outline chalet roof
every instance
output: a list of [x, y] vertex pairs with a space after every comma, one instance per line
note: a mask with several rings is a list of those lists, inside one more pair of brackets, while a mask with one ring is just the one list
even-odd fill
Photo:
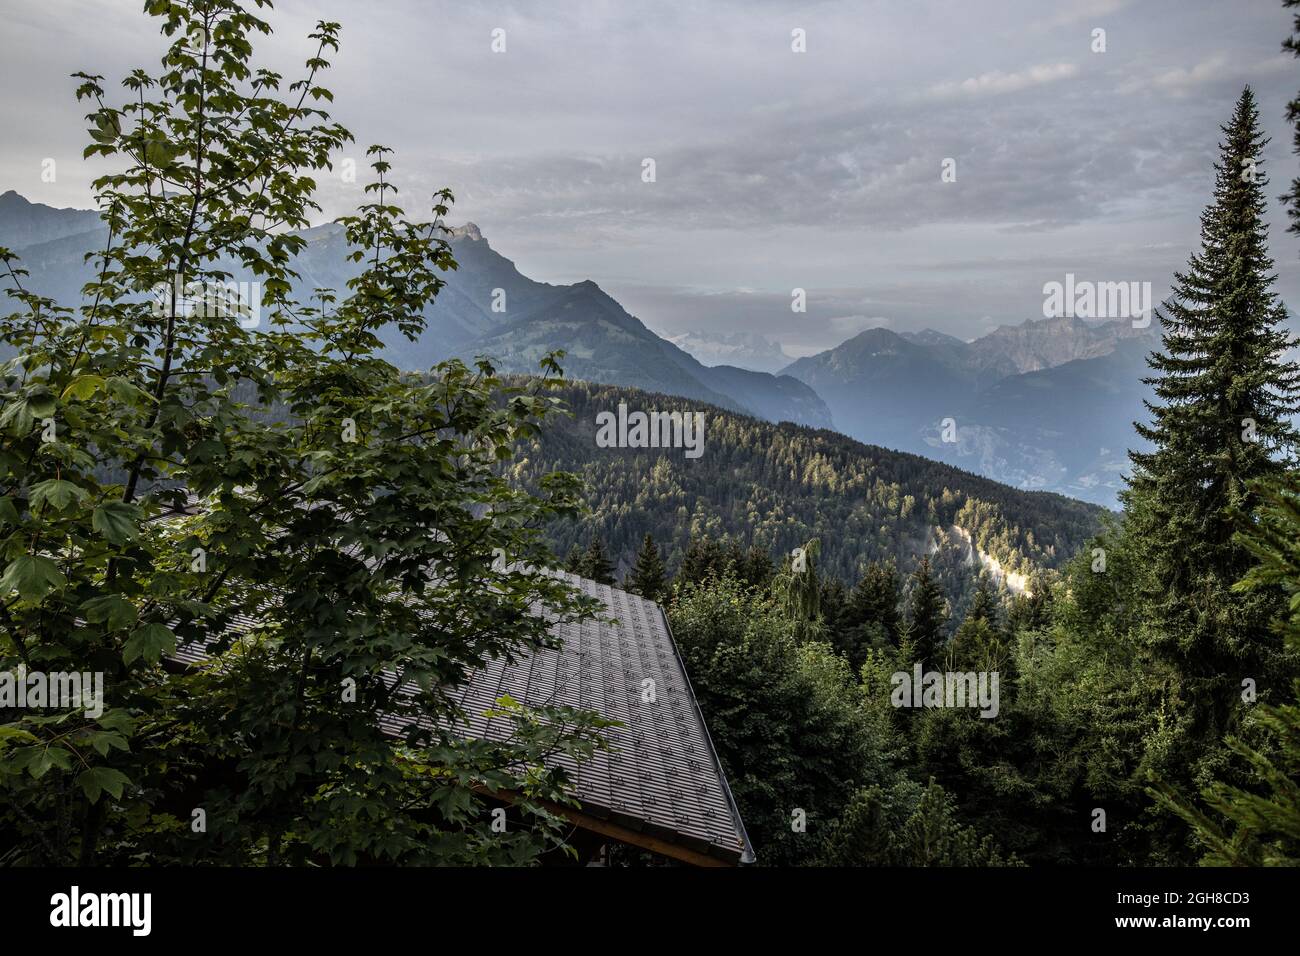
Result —
[[[512, 662], [500, 657], [485, 662], [453, 695], [468, 718], [460, 732], [476, 738], [503, 739], [513, 731], [510, 720], [485, 715], [504, 694], [530, 707], [551, 704], [591, 710], [622, 725], [601, 731], [611, 747], [580, 763], [561, 753], [552, 759], [570, 774], [581, 809], [575, 822], [619, 839], [696, 862], [749, 863], [755, 856], [662, 609], [653, 601], [575, 575], [556, 572], [561, 578], [603, 604], [605, 615], [617, 621], [588, 620], [555, 624], [551, 633], [559, 638], [554, 647], [516, 651]], [[191, 644], [178, 649], [173, 656], [178, 663], [197, 663], [205, 658], [204, 649]], [[236, 621], [236, 628], [253, 627], [253, 618]], [[403, 725], [396, 719], [388, 729], [400, 734]]]
[[587, 813], [730, 862], [752, 862], [753, 852], [662, 609], [653, 601], [570, 574], [562, 575], [569, 583], [602, 602], [617, 625], [591, 620], [557, 625], [558, 645], [523, 656], [512, 665], [497, 658], [472, 676], [459, 697], [464, 710], [473, 716], [467, 734], [491, 738], [509, 734], [508, 721], [480, 716], [504, 693], [529, 706], [550, 703], [592, 710], [623, 725], [604, 732], [611, 748], [578, 765], [567, 755], [557, 758], [576, 781], [576, 795]]

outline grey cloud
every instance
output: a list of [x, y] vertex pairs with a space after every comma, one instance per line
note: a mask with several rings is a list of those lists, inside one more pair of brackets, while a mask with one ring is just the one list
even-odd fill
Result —
[[[292, 78], [310, 49], [305, 37], [319, 17], [343, 22], [343, 44], [324, 82], [337, 94], [332, 113], [357, 134], [357, 164], [370, 141], [394, 146], [394, 177], [407, 208], [419, 216], [432, 191], [449, 185], [458, 197], [453, 218], [475, 220], [494, 247], [545, 282], [594, 279], [662, 331], [749, 329], [778, 337], [793, 352], [834, 345], [858, 316], [901, 330], [931, 326], [968, 338], [986, 325], [1038, 315], [1042, 283], [1066, 272], [1166, 282], [1197, 242], [1197, 216], [1209, 195], [1218, 131], [1243, 83], [1255, 85], [1273, 142], [1264, 158], [1276, 184], [1288, 181], [1296, 167], [1282, 111], [1300, 83], [1300, 64], [1278, 51], [1290, 23], [1280, 4], [1184, 0], [1048, 0], [789, 3], [669, 0], [645, 3], [390, 0], [379, 15], [350, 0], [284, 0], [267, 16], [278, 33], [260, 46], [267, 64]], [[6, 10], [0, 40], [1, 186], [53, 205], [90, 205], [89, 180], [103, 167], [79, 162], [86, 132], [67, 74], [83, 68], [115, 79], [136, 65], [152, 66], [164, 43], [149, 32], [136, 0], [47, 0]], [[1284, 294], [1300, 295], [1294, 243], [1277, 208], [1272, 240]], [[337, 216], [362, 201], [361, 184], [323, 176], [319, 196], [326, 217]], [[789, 289], [809, 289], [809, 314], [792, 322]], [[40, 183], [40, 159], [58, 157], [59, 181]], [[807, 30], [808, 53], [790, 52], [790, 29]], [[508, 53], [491, 53], [490, 30], [507, 30]], [[1107, 53], [1090, 52], [1090, 32], [1107, 29]], [[641, 160], [656, 159], [658, 182], [641, 183]], [[956, 159], [957, 183], [940, 182], [941, 161]]]

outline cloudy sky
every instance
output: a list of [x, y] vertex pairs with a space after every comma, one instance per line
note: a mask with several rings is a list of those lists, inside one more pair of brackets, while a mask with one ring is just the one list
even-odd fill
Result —
[[[325, 82], [335, 93], [334, 116], [356, 134], [358, 163], [366, 143], [394, 147], [397, 182], [410, 212], [445, 184], [457, 195], [453, 221], [474, 220], [492, 245], [531, 277], [554, 283], [592, 278], [656, 331], [752, 331], [777, 339], [791, 356], [826, 349], [866, 327], [935, 328], [965, 338], [1042, 315], [1043, 285], [1073, 272], [1079, 279], [1152, 281], [1158, 300], [1196, 242], [1198, 216], [1209, 195], [1218, 130], [1245, 83], [1255, 87], [1271, 142], [1262, 159], [1276, 195], [1299, 167], [1283, 112], [1300, 85], [1300, 62], [1280, 52], [1291, 21], [1279, 0], [878, 0], [793, 4], [749, 0], [472, 3], [411, 0], [282, 0], [266, 16], [277, 32], [262, 45], [264, 64], [290, 75], [313, 48], [305, 36], [318, 18], [342, 22], [343, 45]], [[52, 205], [88, 207], [95, 168], [79, 160], [86, 135], [69, 74], [79, 69], [116, 78], [137, 65], [153, 69], [164, 45], [137, 0], [1, 0], [0, 187]], [[1275, 203], [1273, 242], [1282, 295], [1300, 307], [1300, 238], [1283, 233], [1284, 211]], [[360, 175], [355, 185], [327, 178], [318, 196], [329, 218], [360, 201]], [[808, 315], [790, 312], [791, 289], [807, 289]], [[45, 157], [57, 161], [57, 182], [40, 181]], [[955, 159], [956, 182], [941, 182], [944, 159]], [[804, 30], [807, 52], [792, 51], [793, 30]], [[644, 159], [655, 160], [655, 182], [642, 182]], [[505, 52], [493, 52], [493, 30], [504, 30]], [[1096, 29], [1105, 30], [1105, 52], [1093, 52]]]

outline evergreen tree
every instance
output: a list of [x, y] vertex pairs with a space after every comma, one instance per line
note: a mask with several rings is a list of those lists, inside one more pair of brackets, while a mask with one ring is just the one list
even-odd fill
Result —
[[[1280, 743], [1281, 753], [1276, 755], [1251, 746], [1237, 738], [1229, 738], [1229, 747], [1250, 765], [1257, 779], [1268, 788], [1261, 794], [1217, 780], [1202, 789], [1201, 796], [1215, 816], [1185, 799], [1168, 784], [1159, 784], [1149, 791], [1158, 803], [1185, 819], [1206, 851], [1201, 863], [1216, 866], [1300, 866], [1300, 775], [1300, 707], [1295, 702], [1278, 706], [1260, 705], [1259, 719]], [[1293, 687], [1300, 698], [1300, 680]]]
[[[1246, 761], [1266, 792], [1256, 792], [1219, 780], [1202, 787], [1201, 794], [1208, 811], [1183, 798], [1175, 788], [1166, 783], [1157, 784], [1150, 793], [1161, 804], [1187, 821], [1207, 852], [1201, 861], [1207, 865], [1264, 866], [1300, 866], [1300, 681], [1294, 681], [1291, 690], [1296, 702], [1279, 705], [1258, 704], [1258, 719], [1275, 740], [1271, 751], [1233, 736], [1227, 742], [1232, 751]], [[1241, 542], [1261, 561], [1240, 583], [1242, 591], [1280, 585], [1290, 597], [1290, 612], [1276, 623], [1290, 648], [1300, 653], [1300, 476], [1291, 474], [1286, 483], [1265, 490], [1258, 522], [1240, 535]]]
[[676, 578], [676, 584], [680, 586], [690, 583], [703, 583], [711, 577], [720, 577], [726, 573], [726, 561], [722, 546], [716, 541], [707, 537], [693, 537], [689, 542]]
[[819, 606], [827, 634], [834, 644], [837, 640], [836, 635], [847, 626], [846, 616], [848, 609], [848, 590], [840, 579], [828, 576], [820, 581]]
[[985, 574], [980, 574], [977, 583], [971, 606], [967, 613], [965, 620], [983, 620], [994, 634], [998, 634], [1001, 630], [1000, 621], [1000, 604], [997, 593], [989, 577]]
[[749, 549], [738, 555], [734, 562], [734, 573], [738, 580], [760, 591], [767, 589], [775, 574], [775, 566], [769, 552], [753, 544]]
[[[1199, 788], [1209, 812], [1184, 798], [1177, 787], [1162, 779], [1149, 791], [1159, 804], [1183, 818], [1206, 850], [1202, 863], [1212, 865], [1300, 865], [1300, 732], [1300, 706], [1260, 704], [1258, 718], [1278, 743], [1272, 754], [1235, 736], [1226, 744], [1253, 769], [1255, 778], [1269, 789], [1262, 794], [1219, 779]], [[1274, 625], [1293, 653], [1300, 651], [1300, 478], [1293, 470], [1283, 478], [1254, 485], [1262, 494], [1258, 509], [1238, 532], [1235, 541], [1256, 560], [1235, 588], [1242, 593], [1281, 590], [1286, 601]], [[1292, 232], [1300, 232], [1300, 178], [1296, 178], [1285, 195]], [[1287, 119], [1294, 125], [1293, 150], [1300, 155], [1300, 99], [1299, 95], [1288, 104]], [[1292, 35], [1284, 42], [1283, 48], [1300, 57], [1300, 15], [1294, 15]], [[1300, 0], [1283, 0], [1284, 8], [1300, 7]], [[1291, 687], [1300, 702], [1300, 680]]]
[[570, 573], [580, 575], [584, 575], [584, 553], [577, 543], [574, 543], [568, 552], [565, 564], [565, 570]]
[[[1292, 181], [1290, 190], [1280, 198], [1288, 205], [1288, 215], [1292, 220], [1288, 231], [1300, 233], [1300, 177], [1296, 177]], [[1294, 126], [1293, 139], [1293, 152], [1300, 156], [1300, 94], [1288, 102], [1286, 118]], [[1300, 14], [1294, 14], [1292, 34], [1283, 42], [1283, 49], [1289, 52], [1300, 58]], [[1283, 0], [1284, 8], [1300, 7], [1300, 0]]]
[[908, 608], [907, 637], [914, 651], [916, 661], [925, 665], [937, 663], [948, 617], [947, 603], [931, 571], [929, 559], [923, 558], [913, 575], [913, 585]]
[[627, 589], [650, 600], [658, 601], [665, 591], [667, 583], [665, 569], [651, 534], [647, 533], [644, 539], [633, 568], [626, 583]]
[[902, 632], [899, 611], [901, 596], [900, 583], [897, 568], [893, 562], [869, 562], [862, 577], [852, 591], [846, 617], [846, 623], [859, 627], [869, 624], [879, 625], [889, 642], [896, 645]]
[[962, 824], [952, 795], [931, 778], [927, 787], [900, 777], [888, 787], [874, 786], [860, 790], [832, 825], [819, 862], [828, 866], [963, 867], [1016, 866], [1022, 864], [1013, 856], [1004, 855], [992, 838]]
[[978, 614], [971, 610], [958, 628], [943, 654], [944, 669], [950, 671], [965, 671], [998, 672], [1005, 680], [1011, 660], [1007, 644], [1000, 633], [991, 625], [987, 617]]
[[1292, 342], [1284, 328], [1286, 313], [1273, 290], [1272, 262], [1266, 246], [1264, 177], [1258, 166], [1266, 139], [1260, 131], [1253, 93], [1246, 87], [1223, 134], [1213, 202], [1202, 215], [1201, 250], [1191, 256], [1162, 315], [1162, 349], [1149, 357], [1156, 402], [1148, 403], [1153, 423], [1136, 425], [1153, 450], [1130, 453], [1135, 468], [1124, 496], [1129, 533], [1144, 555], [1143, 604], [1151, 611], [1146, 638], [1157, 656], [1177, 668], [1183, 680], [1181, 695], [1194, 709], [1189, 729], [1198, 736], [1220, 737], [1236, 699], [1232, 689], [1243, 675], [1266, 672], [1275, 642], [1267, 639], [1267, 624], [1277, 610], [1277, 591], [1270, 589], [1244, 595], [1228, 590], [1253, 562], [1248, 550], [1232, 538], [1240, 516], [1252, 514], [1256, 501], [1252, 481], [1278, 476], [1297, 439], [1288, 417], [1296, 411], [1300, 368], [1282, 357]]
[[865, 658], [866, 647], [862, 645], [862, 630], [849, 622], [849, 591], [839, 578], [827, 577], [820, 582], [819, 604], [823, 623], [823, 638], [842, 656], [847, 660], [853, 673], [857, 674]]
[[580, 563], [582, 570], [578, 573], [598, 583], [609, 585], [614, 585], [614, 566], [607, 556], [602, 541], [598, 536], [594, 536], [583, 555]]
[[764, 592], [775, 576], [775, 566], [770, 555], [760, 547], [754, 545], [744, 550], [737, 540], [721, 541], [707, 537], [691, 537], [675, 580], [675, 584], [701, 583], [711, 578], [731, 577], [748, 586]]
[[1051, 623], [1052, 615], [1052, 592], [1050, 584], [1045, 575], [1038, 573], [1032, 577], [1027, 592], [1014, 596], [1007, 613], [1006, 631], [1013, 637], [1023, 631], [1043, 629]]

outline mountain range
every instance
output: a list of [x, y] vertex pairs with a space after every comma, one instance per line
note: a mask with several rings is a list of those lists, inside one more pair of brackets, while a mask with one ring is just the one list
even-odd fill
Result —
[[[590, 279], [570, 285], [550, 285], [523, 276], [511, 261], [493, 250], [473, 223], [451, 230], [450, 241], [458, 268], [443, 275], [446, 285], [426, 312], [427, 328], [417, 341], [411, 342], [393, 328], [385, 337], [386, 359], [404, 369], [426, 369], [442, 359], [489, 356], [504, 373], [535, 373], [544, 354], [561, 348], [567, 353], [562, 363], [566, 376], [678, 395], [765, 419], [827, 428], [833, 424], [828, 408], [812, 389], [796, 379], [727, 365], [708, 367], [672, 343], [656, 335]], [[49, 208], [9, 191], [0, 196], [0, 244], [18, 253], [29, 271], [28, 288], [64, 303], [80, 301], [80, 288], [93, 274], [84, 254], [100, 247], [107, 236], [96, 212]], [[294, 268], [301, 274], [295, 292], [304, 300], [317, 288], [343, 289], [359, 267], [348, 260], [343, 227], [329, 223], [303, 231], [307, 243]], [[236, 280], [245, 278], [232, 263], [229, 268]]]
[[[1054, 491], [1113, 507], [1127, 467], [1127, 450], [1138, 440], [1131, 423], [1144, 416], [1143, 358], [1156, 342], [1151, 330], [1133, 329], [1129, 322], [1089, 322], [1071, 317], [1004, 325], [970, 343], [934, 329], [903, 333], [871, 328], [822, 353], [789, 362], [778, 344], [753, 333], [684, 333], [668, 339], [655, 334], [591, 279], [563, 286], [526, 277], [469, 222], [448, 235], [458, 265], [426, 315], [427, 330], [413, 343], [393, 330], [385, 340], [386, 359], [403, 368], [424, 369], [443, 359], [490, 356], [504, 372], [531, 374], [544, 354], [562, 348], [567, 377], [680, 396], [769, 421], [835, 429], [863, 442], [938, 459], [1023, 489]], [[9, 191], [0, 196], [0, 244], [18, 252], [30, 274], [28, 287], [64, 303], [75, 302], [92, 271], [84, 256], [102, 244], [106, 234], [96, 211], [51, 208]], [[343, 289], [358, 267], [347, 260], [343, 228], [329, 223], [303, 231], [307, 244], [296, 264], [300, 298], [317, 288]]]
[[835, 348], [791, 363], [783, 372], [813, 387], [828, 403], [838, 429], [851, 437], [945, 461], [1021, 488], [1054, 491], [1113, 507], [1128, 467], [1128, 450], [1140, 444], [1132, 423], [1145, 415], [1143, 401], [1152, 395], [1143, 381], [1146, 355], [1159, 343], [1151, 329], [1135, 329], [1128, 320], [1095, 323], [1076, 318], [1056, 318], [1002, 326], [970, 343], [934, 330], [900, 334], [884, 328], [868, 329]]
[[897, 333], [885, 328], [869, 329], [828, 351], [797, 360], [783, 369], [824, 397], [841, 432], [858, 439], [949, 462], [1020, 488], [1049, 490], [1113, 507], [1128, 467], [1128, 449], [1140, 446], [1133, 422], [1142, 418], [1151, 391], [1143, 382], [1146, 355], [1159, 344], [1151, 329], [1134, 329], [1129, 320], [1097, 323], [1066, 317], [1001, 326], [971, 343], [928, 328], [921, 333]]

